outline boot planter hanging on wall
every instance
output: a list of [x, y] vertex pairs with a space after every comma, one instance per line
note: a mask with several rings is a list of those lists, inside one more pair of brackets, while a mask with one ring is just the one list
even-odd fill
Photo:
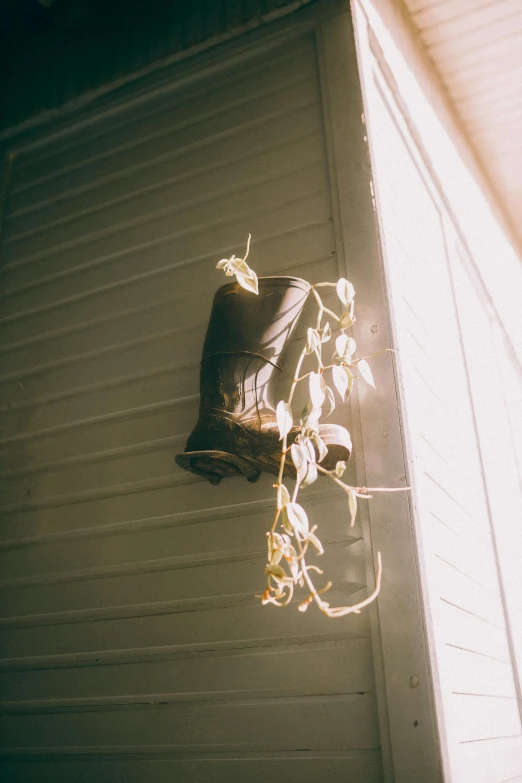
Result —
[[[276, 421], [277, 387], [289, 346], [310, 291], [310, 283], [296, 277], [266, 277], [259, 279], [259, 294], [255, 297], [235, 282], [222, 286], [215, 295], [203, 349], [200, 378], [200, 408], [198, 421], [187, 442], [185, 452], [176, 456], [178, 465], [217, 484], [225, 477], [243, 475], [251, 482], [256, 481], [263, 470], [277, 475], [281, 457], [281, 445]], [[321, 424], [320, 436], [329, 450], [320, 465], [331, 471], [340, 460], [345, 461], [350, 457], [351, 443], [348, 432], [341, 426]], [[300, 429], [295, 426], [288, 435], [288, 443], [292, 444]], [[287, 470], [291, 474], [294, 468], [290, 463]]]

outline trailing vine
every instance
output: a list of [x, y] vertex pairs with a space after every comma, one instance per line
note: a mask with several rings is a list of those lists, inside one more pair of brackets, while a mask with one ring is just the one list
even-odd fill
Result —
[[[339, 460], [334, 469], [328, 470], [320, 465], [327, 453], [327, 447], [320, 435], [320, 422], [322, 415], [329, 416], [337, 406], [334, 389], [343, 403], [350, 397], [356, 379], [361, 378], [375, 389], [375, 384], [368, 360], [392, 350], [387, 348], [371, 356], [355, 358], [356, 341], [346, 333], [355, 323], [355, 289], [351, 282], [342, 278], [335, 283], [325, 282], [310, 285], [310, 291], [317, 305], [316, 325], [307, 329], [305, 345], [298, 359], [287, 399], [278, 401], [276, 418], [281, 444], [281, 453], [276, 488], [276, 509], [271, 527], [267, 534], [266, 588], [260, 597], [263, 604], [273, 604], [279, 607], [287, 606], [292, 600], [296, 586], [307, 590], [307, 595], [297, 606], [304, 613], [313, 601], [326, 616], [334, 618], [358, 612], [376, 598], [381, 588], [382, 566], [381, 554], [377, 552], [377, 568], [375, 590], [363, 600], [353, 605], [333, 607], [322, 597], [332, 586], [331, 580], [318, 588], [313, 577], [324, 574], [316, 565], [307, 563], [309, 550], [322, 556], [324, 548], [317, 534], [317, 525], [311, 526], [305, 509], [297, 501], [300, 489], [313, 484], [322, 473], [337, 485], [347, 496], [351, 528], [355, 523], [359, 499], [369, 500], [374, 492], [404, 491], [409, 487], [389, 488], [352, 486], [343, 481], [347, 463]], [[251, 236], [249, 235], [245, 255], [241, 259], [235, 256], [219, 261], [217, 265], [228, 276], [235, 276], [238, 283], [246, 290], [258, 295], [258, 277], [246, 262], [249, 253]], [[308, 380], [309, 400], [301, 413], [298, 433], [293, 443], [288, 446], [288, 436], [294, 425], [292, 405], [297, 385]], [[339, 316], [324, 305], [320, 292], [323, 288], [334, 288], [342, 306]], [[329, 320], [323, 323], [324, 316], [331, 318], [340, 331], [329, 363], [323, 363], [323, 347], [333, 338]], [[287, 458], [292, 460], [296, 477], [290, 490], [283, 481]], [[314, 356], [317, 368], [300, 375], [305, 356]]]

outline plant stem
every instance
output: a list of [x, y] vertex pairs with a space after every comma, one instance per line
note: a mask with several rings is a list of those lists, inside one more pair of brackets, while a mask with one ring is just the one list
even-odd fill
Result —
[[[278, 476], [276, 485], [278, 489], [278, 499], [276, 511], [270, 532], [271, 534], [275, 531], [281, 510], [279, 506], [280, 504], [280, 487], [282, 483], [285, 465], [287, 450], [287, 433], [282, 439], [281, 455]], [[303, 348], [296, 366], [287, 402], [290, 406], [299, 378], [299, 373], [306, 354], [306, 348]]]

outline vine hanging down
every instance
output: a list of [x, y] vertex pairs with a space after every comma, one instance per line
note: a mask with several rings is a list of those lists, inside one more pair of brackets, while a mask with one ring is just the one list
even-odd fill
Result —
[[[271, 527], [267, 534], [266, 588], [260, 597], [263, 604], [273, 604], [280, 607], [290, 604], [296, 587], [306, 589], [306, 597], [297, 606], [304, 613], [313, 601], [325, 615], [333, 618], [359, 612], [376, 598], [380, 590], [382, 571], [381, 554], [377, 552], [377, 569], [375, 590], [363, 600], [353, 605], [332, 607], [322, 596], [332, 587], [332, 581], [316, 588], [317, 575], [324, 574], [316, 565], [308, 562], [308, 554], [322, 555], [324, 550], [315, 525], [311, 526], [306, 511], [298, 501], [299, 490], [314, 483], [322, 473], [336, 484], [347, 496], [351, 528], [355, 523], [359, 499], [370, 499], [373, 492], [403, 491], [410, 488], [372, 488], [352, 486], [343, 481], [347, 463], [339, 460], [333, 469], [328, 470], [320, 465], [329, 450], [320, 435], [321, 416], [330, 416], [336, 405], [336, 394], [344, 403], [350, 396], [356, 379], [361, 378], [375, 389], [375, 384], [368, 361], [392, 349], [386, 349], [368, 357], [355, 358], [356, 342], [347, 332], [355, 322], [355, 289], [351, 282], [342, 277], [337, 283], [323, 282], [309, 286], [318, 308], [315, 324], [307, 329], [305, 345], [298, 359], [287, 399], [278, 401], [276, 418], [281, 444], [279, 470], [276, 483], [276, 509]], [[258, 277], [246, 262], [249, 252], [251, 236], [249, 234], [245, 257], [222, 259], [216, 266], [230, 276], [235, 275], [237, 282], [246, 290], [258, 295]], [[300, 415], [298, 433], [289, 447], [288, 436], [295, 424], [292, 404], [297, 385], [305, 382], [308, 386], [308, 401]], [[324, 305], [320, 290], [334, 287], [342, 310], [338, 315]], [[324, 346], [333, 338], [330, 322], [328, 318], [341, 330], [335, 341], [335, 348], [327, 364], [323, 359]], [[296, 477], [290, 490], [283, 481], [287, 459], [292, 461]], [[315, 358], [316, 369], [300, 374], [306, 355]]]

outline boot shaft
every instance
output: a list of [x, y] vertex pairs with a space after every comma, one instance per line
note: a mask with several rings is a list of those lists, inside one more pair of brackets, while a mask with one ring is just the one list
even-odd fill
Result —
[[220, 287], [215, 296], [203, 350], [200, 379], [201, 411], [213, 411], [247, 420], [258, 420], [258, 427], [268, 415], [272, 415], [277, 401], [275, 393], [287, 349], [311, 288], [305, 280], [289, 277], [259, 278], [259, 295], [246, 291], [236, 282]]

